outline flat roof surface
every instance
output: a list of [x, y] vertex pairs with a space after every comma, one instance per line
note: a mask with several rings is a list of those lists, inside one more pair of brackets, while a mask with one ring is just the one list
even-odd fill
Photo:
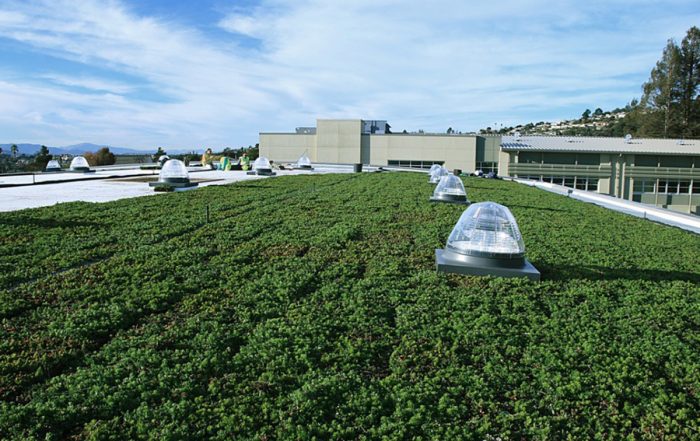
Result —
[[[3, 212], [54, 205], [58, 203], [81, 201], [88, 202], [106, 202], [126, 198], [159, 195], [145, 182], [129, 181], [125, 179], [105, 179], [110, 176], [120, 176], [124, 178], [158, 176], [158, 171], [135, 169], [115, 171], [111, 170], [85, 174], [66, 173], [41, 175], [41, 178], [65, 180], [86, 177], [95, 178], [88, 180], [0, 188], [0, 211]], [[266, 176], [248, 175], [246, 171], [221, 171], [213, 170], [205, 171], [200, 167], [189, 167], [190, 179], [196, 182], [200, 180], [199, 186], [220, 185], [241, 181], [271, 178]], [[347, 173], [353, 171], [351, 166], [314, 165], [314, 171], [290, 170], [275, 170], [278, 176], [321, 173]], [[0, 183], [31, 183], [32, 175], [27, 176], [0, 176]], [[196, 187], [185, 191], [197, 190]]]
[[625, 138], [603, 137], [575, 137], [553, 136], [533, 136], [525, 135], [520, 137], [510, 136], [504, 136], [501, 141], [501, 148], [505, 151], [550, 151], [573, 152], [610, 153], [672, 154], [700, 155], [700, 140], [656, 139], [647, 138], [631, 139], [628, 143]]

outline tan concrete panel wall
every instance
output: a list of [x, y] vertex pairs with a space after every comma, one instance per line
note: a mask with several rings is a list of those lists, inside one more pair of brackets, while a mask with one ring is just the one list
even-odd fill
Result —
[[316, 141], [318, 162], [339, 163], [359, 163], [361, 159], [361, 120], [323, 120], [319, 119], [317, 122], [317, 128]]
[[259, 144], [261, 156], [265, 156], [277, 162], [295, 162], [306, 151], [312, 162], [317, 162], [316, 147], [316, 135], [310, 134], [284, 134], [260, 133]]
[[517, 154], [503, 151], [499, 151], [498, 158], [498, 174], [501, 176], [510, 176], [509, 171], [509, 162], [517, 162]]
[[438, 160], [445, 161], [445, 166], [449, 169], [459, 168], [466, 172], [474, 171], [476, 163], [476, 137], [472, 136], [407, 135], [395, 134], [387, 135], [370, 135], [370, 163], [374, 165], [388, 165], [388, 160]]

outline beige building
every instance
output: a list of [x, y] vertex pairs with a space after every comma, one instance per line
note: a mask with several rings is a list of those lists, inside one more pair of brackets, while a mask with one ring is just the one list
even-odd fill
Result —
[[[297, 128], [296, 133], [260, 133], [260, 154], [279, 162], [294, 162], [306, 151], [312, 162], [350, 164], [358, 163], [381, 166], [398, 166], [416, 168], [428, 168], [435, 163], [443, 164], [450, 169], [459, 169], [469, 172], [479, 169], [489, 171], [497, 169], [499, 138], [486, 138], [474, 135], [446, 134], [386, 133], [385, 128], [362, 120], [344, 120], [318, 119], [316, 128], [308, 127]], [[386, 125], [386, 121], [374, 121], [378, 123]]]
[[495, 171], [500, 175], [545, 181], [577, 189], [591, 191], [688, 213], [700, 214], [700, 140], [635, 139], [591, 137], [531, 136], [490, 136], [451, 134], [388, 133], [386, 121], [319, 119], [316, 127], [300, 127], [293, 133], [260, 133], [260, 154], [278, 162], [294, 162], [305, 152], [313, 162], [348, 164], [359, 163], [380, 166], [395, 166], [426, 169], [435, 163], [443, 164], [450, 169], [459, 169], [468, 173], [478, 170], [486, 172]]

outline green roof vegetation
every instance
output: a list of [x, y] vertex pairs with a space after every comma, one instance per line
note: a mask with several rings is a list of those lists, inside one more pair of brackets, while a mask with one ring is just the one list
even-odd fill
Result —
[[309, 439], [579, 439], [688, 439], [700, 437], [700, 236], [510, 182], [469, 178], [464, 183], [471, 201], [491, 200], [510, 207], [524, 236], [528, 259], [542, 272], [542, 282], [436, 274], [433, 250], [442, 247], [464, 207], [427, 202], [434, 187], [419, 173], [367, 173], [359, 174], [282, 177], [99, 204], [77, 203], [0, 214], [0, 438]]

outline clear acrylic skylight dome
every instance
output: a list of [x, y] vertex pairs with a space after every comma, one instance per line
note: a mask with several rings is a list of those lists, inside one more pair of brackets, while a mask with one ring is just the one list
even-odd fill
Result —
[[311, 168], [312, 164], [310, 159], [305, 153], [298, 159], [297, 163], [297, 167], [300, 168]]
[[253, 170], [269, 170], [271, 169], [271, 165], [269, 159], [263, 156], [260, 156], [254, 161], [253, 166]]
[[430, 177], [429, 182], [435, 184], [439, 183], [440, 179], [448, 174], [448, 172], [446, 168], [442, 166], [434, 171], [430, 173]]
[[72, 159], [70, 166], [70, 170], [82, 170], [89, 169], [89, 164], [86, 159], [82, 156], [77, 156]]
[[465, 196], [466, 198], [466, 191], [462, 181], [460, 178], [451, 173], [449, 173], [442, 177], [439, 182], [434, 191], [434, 196], [444, 195]]
[[159, 180], [162, 182], [189, 182], [189, 175], [186, 167], [184, 163], [180, 160], [175, 159], [171, 159], [166, 161], [161, 170], [159, 176]]
[[430, 175], [438, 169], [442, 167], [440, 164], [433, 164], [430, 169], [429, 172]]
[[51, 160], [47, 163], [46, 170], [48, 171], [52, 171], [61, 170], [61, 166], [59, 162], [56, 160]]
[[450, 251], [467, 256], [505, 258], [511, 259], [524, 257], [525, 251], [524, 242], [516, 221], [509, 209], [499, 204], [492, 202], [474, 203], [463, 213], [453, 230], [448, 239], [446, 248]]

